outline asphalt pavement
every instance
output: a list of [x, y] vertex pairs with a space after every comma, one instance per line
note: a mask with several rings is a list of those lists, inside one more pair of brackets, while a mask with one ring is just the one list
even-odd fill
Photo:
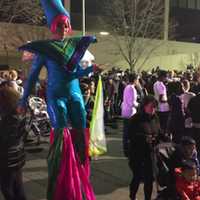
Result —
[[[110, 125], [106, 126], [106, 132], [107, 144], [108, 152], [104, 155], [96, 159], [91, 161], [91, 181], [93, 185], [97, 200], [129, 200], [129, 184], [132, 175], [128, 167], [128, 163], [127, 159], [123, 156], [122, 147], [122, 121], [117, 119], [117, 126], [113, 127], [109, 126]], [[34, 141], [26, 146], [27, 158], [26, 164], [23, 170], [24, 181], [25, 191], [27, 196], [27, 200], [46, 200], [47, 176], [47, 165], [46, 160], [48, 149], [48, 138], [41, 138], [41, 144], [37, 145]], [[138, 200], [143, 200], [142, 184], [137, 195]], [[3, 198], [0, 194], [0, 200], [3, 200]]]

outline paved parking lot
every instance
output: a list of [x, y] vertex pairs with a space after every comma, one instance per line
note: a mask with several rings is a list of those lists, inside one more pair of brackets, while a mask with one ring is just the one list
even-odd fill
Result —
[[[97, 200], [129, 200], [128, 186], [131, 178], [131, 174], [129, 170], [127, 159], [123, 155], [122, 150], [121, 133], [122, 125], [120, 120], [118, 123], [118, 127], [114, 129], [106, 126], [107, 138], [107, 144], [108, 152], [104, 155], [100, 157], [96, 160], [91, 160], [91, 180], [94, 187], [95, 192]], [[46, 158], [48, 150], [48, 138], [43, 138], [42, 143], [38, 146], [33, 143], [26, 146], [27, 154], [27, 160], [26, 164], [24, 168], [24, 181], [25, 189], [27, 196], [27, 200], [45, 200], [46, 195], [47, 175], [47, 169]], [[138, 199], [143, 200], [142, 186], [138, 193]], [[2, 196], [0, 196], [0, 200], [4, 200]]]

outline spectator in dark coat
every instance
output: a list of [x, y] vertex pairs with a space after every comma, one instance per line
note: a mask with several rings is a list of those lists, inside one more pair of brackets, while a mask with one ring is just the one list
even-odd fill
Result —
[[89, 129], [90, 126], [90, 124], [92, 117], [92, 111], [94, 106], [94, 102], [95, 98], [93, 98], [92, 94], [91, 96], [91, 91], [89, 85], [86, 83], [82, 82], [80, 86], [81, 88], [81, 90], [83, 97], [85, 105], [85, 110], [86, 108], [87, 115], [86, 120], [87, 118], [86, 125]]
[[0, 86], [0, 145], [0, 184], [1, 190], [6, 200], [25, 200], [26, 198], [24, 192], [22, 177], [22, 168], [25, 163], [25, 155], [24, 148], [23, 137], [25, 133], [25, 119], [20, 117], [17, 113], [16, 110], [17, 105], [20, 95], [15, 89], [5, 84]]
[[160, 125], [159, 120], [155, 112], [157, 104], [156, 99], [152, 96], [146, 96], [142, 102], [141, 111], [132, 116], [129, 120], [128, 132], [129, 146], [129, 156], [128, 154], [130, 168], [133, 174], [132, 180], [130, 184], [130, 196], [131, 200], [135, 200], [137, 191], [141, 181], [144, 176], [144, 190], [145, 200], [151, 200], [151, 197], [153, 185], [153, 180], [152, 157], [153, 147], [160, 133]]
[[181, 95], [183, 92], [182, 84], [179, 82], [172, 82], [171, 85], [172, 94], [171, 95], [169, 98], [170, 112], [168, 120], [168, 126], [167, 128], [168, 132], [172, 134], [173, 141], [176, 143], [180, 143], [181, 138], [184, 134], [185, 127], [184, 108], [183, 103], [181, 97]]
[[114, 83], [112, 77], [109, 77], [108, 81], [105, 87], [105, 118], [106, 122], [111, 122], [113, 121], [114, 113], [114, 104], [115, 88]]
[[192, 119], [192, 126], [193, 126], [191, 131], [191, 135], [196, 142], [197, 146], [198, 157], [200, 160], [200, 92], [198, 95], [192, 98], [189, 102], [188, 106], [188, 110]]

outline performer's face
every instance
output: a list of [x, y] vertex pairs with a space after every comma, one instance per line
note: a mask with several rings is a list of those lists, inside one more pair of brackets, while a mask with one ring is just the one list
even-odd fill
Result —
[[59, 39], [63, 39], [67, 36], [68, 36], [71, 30], [71, 27], [68, 20], [66, 21], [64, 22], [66, 23], [58, 23], [56, 31], [57, 32], [53, 35], [56, 35], [56, 38]]

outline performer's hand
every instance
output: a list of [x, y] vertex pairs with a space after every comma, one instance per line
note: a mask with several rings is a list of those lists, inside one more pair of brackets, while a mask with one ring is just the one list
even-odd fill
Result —
[[70, 22], [69, 18], [68, 20], [67, 18], [66, 23], [67, 28], [67, 32], [70, 36], [72, 33], [72, 28]]
[[16, 110], [18, 114], [20, 114], [25, 115], [26, 111], [25, 107], [19, 106], [18, 106]]

